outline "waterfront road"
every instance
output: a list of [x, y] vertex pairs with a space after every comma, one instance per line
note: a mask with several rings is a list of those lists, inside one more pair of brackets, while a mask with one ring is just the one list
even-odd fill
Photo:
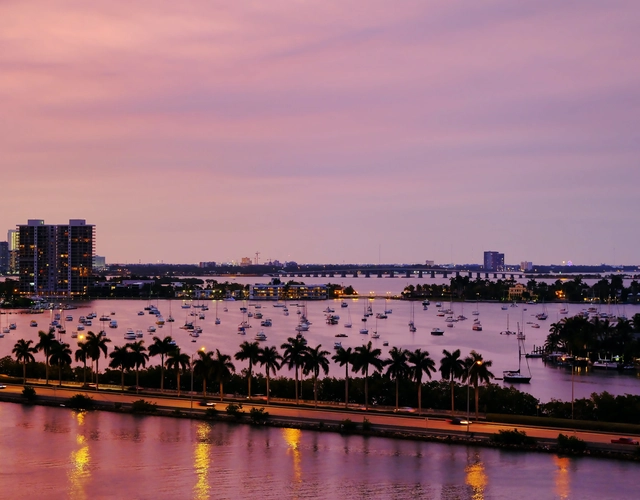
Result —
[[[249, 401], [228, 396], [222, 403], [218, 398], [208, 397], [207, 401], [215, 403], [215, 409], [223, 413], [229, 403], [242, 403], [244, 412], [249, 412], [253, 407], [265, 409], [273, 419], [286, 422], [323, 423], [336, 425], [347, 419], [360, 425], [366, 417], [373, 428], [426, 435], [467, 437], [471, 434], [478, 438], [485, 438], [500, 431], [517, 429], [541, 441], [555, 442], [559, 433], [576, 437], [600, 448], [622, 449], [627, 445], [612, 445], [610, 440], [618, 434], [568, 429], [564, 429], [482, 422], [473, 422], [468, 425], [455, 425], [441, 413], [437, 417], [429, 414], [418, 415], [414, 413], [400, 414], [372, 409], [366, 412], [362, 406], [352, 405], [348, 411], [342, 406], [324, 404], [315, 408], [306, 401], [304, 405], [297, 406], [293, 403], [271, 402], [270, 406], [262, 399]], [[206, 408], [199, 405], [203, 398], [201, 394], [185, 395], [181, 397], [146, 392], [138, 394], [111, 389], [97, 391], [93, 389], [84, 389], [77, 387], [34, 385], [38, 398], [57, 404], [78, 393], [90, 396], [98, 404], [109, 404], [120, 403], [127, 406], [140, 399], [156, 404], [159, 408], [173, 410], [178, 409], [184, 413], [193, 412], [202, 413]], [[2, 393], [15, 396], [22, 393], [23, 385], [6, 384], [6, 388], [2, 389]]]

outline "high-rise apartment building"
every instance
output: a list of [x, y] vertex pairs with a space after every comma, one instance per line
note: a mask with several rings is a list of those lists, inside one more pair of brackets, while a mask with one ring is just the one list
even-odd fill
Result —
[[10, 229], [12, 230], [8, 230], [8, 238], [7, 236], [9, 255], [9, 266], [8, 272], [11, 274], [18, 274], [19, 270], [19, 232], [16, 230]]
[[494, 251], [484, 251], [484, 271], [500, 271], [504, 270], [504, 254]]
[[19, 241], [19, 259], [20, 290], [22, 294], [66, 296], [83, 295], [90, 284], [93, 267], [95, 225], [88, 225], [84, 219], [71, 219], [67, 225], [46, 225], [43, 220], [28, 220], [27, 225], [18, 225]]
[[8, 273], [9, 269], [9, 246], [8, 242], [4, 241], [0, 241], [0, 274], [4, 274]]

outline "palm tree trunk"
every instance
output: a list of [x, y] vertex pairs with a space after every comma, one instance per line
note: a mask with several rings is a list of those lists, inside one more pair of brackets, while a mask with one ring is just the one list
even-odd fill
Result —
[[422, 387], [421, 382], [422, 381], [418, 382], [418, 415], [422, 414], [421, 413], [421, 399]]
[[161, 382], [160, 389], [162, 393], [163, 391], [164, 373], [164, 354], [162, 354], [161, 357]]
[[182, 395], [181, 394], [180, 379], [180, 370], [178, 366], [177, 371], [177, 386], [178, 396]]
[[124, 367], [121, 367], [121, 389], [123, 393], [124, 391]]
[[83, 362], [83, 385], [86, 385], [86, 357]]
[[298, 378], [298, 367], [296, 364], [295, 369], [295, 389], [296, 405], [299, 405], [298, 386], [299, 385]]
[[49, 358], [47, 355], [45, 358], [45, 373], [46, 385], [49, 385], [49, 379], [48, 375], [49, 375], [48, 371], [49, 367]]
[[348, 408], [348, 389], [349, 385], [348, 368], [348, 364], [346, 365], [345, 384], [345, 408]]
[[479, 416], [479, 387], [476, 382], [474, 389], [475, 387], [475, 406], [476, 420], [478, 420]]
[[317, 375], [314, 374], [314, 407], [317, 408]]
[[367, 369], [365, 371], [365, 411], [369, 410], [368, 409], [368, 366]]
[[99, 388], [99, 356], [96, 360], [96, 371], [95, 375], [96, 385], [96, 390], [100, 389]]
[[267, 404], [271, 403], [270, 402], [270, 379], [268, 369], [266, 373], [267, 391]]
[[59, 387], [61, 387], [61, 371], [62, 367], [60, 362], [58, 365], [59, 365]]
[[396, 403], [395, 408], [397, 413], [399, 406], [399, 380], [396, 376]]
[[206, 398], [206, 376], [207, 375], [203, 376], [203, 398]]
[[137, 395], [139, 391], [138, 386], [139, 388], [139, 368], [140, 367], [136, 366], [136, 393]]
[[252, 366], [250, 361], [249, 365], [248, 376], [248, 397], [250, 400], [251, 396], [251, 388], [252, 370]]
[[454, 384], [453, 377], [450, 381], [451, 395], [451, 412], [453, 416], [455, 409], [454, 390]]
[[224, 382], [220, 381], [220, 400], [222, 403], [223, 399], [223, 383]]
[[26, 385], [26, 363], [27, 362], [23, 361], [23, 385]]

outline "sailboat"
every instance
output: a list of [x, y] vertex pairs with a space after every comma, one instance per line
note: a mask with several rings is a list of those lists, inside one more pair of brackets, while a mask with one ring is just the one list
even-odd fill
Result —
[[170, 300], [169, 300], [169, 315], [166, 320], [166, 322], [173, 322], [175, 321], [171, 313], [171, 305], [172, 301]]
[[519, 325], [518, 323], [518, 333], [517, 337], [518, 345], [518, 370], [503, 371], [503, 381], [511, 383], [529, 383], [531, 379], [531, 374], [528, 363], [528, 359], [525, 358], [527, 365], [528, 375], [522, 374], [521, 369], [521, 360], [523, 351], [526, 352], [524, 348], [524, 334], [520, 332]]
[[366, 326], [367, 318], [365, 317], [364, 316], [363, 321], [364, 323], [363, 328], [360, 329], [360, 333], [363, 334], [368, 334], [368, 330]]
[[222, 322], [221, 321], [218, 315], [218, 302], [216, 299], [216, 313], [215, 324], [218, 325]]
[[372, 333], [371, 338], [376, 339], [380, 338], [380, 336], [378, 333], [378, 321], [376, 318], [375, 329]]
[[413, 333], [417, 330], [415, 326], [414, 316], [415, 312], [414, 306], [414, 302], [411, 302], [410, 311], [410, 320], [408, 324], [409, 328], [409, 331]]
[[352, 322], [351, 318], [350, 309], [348, 309], [348, 317], [347, 322], [344, 323], [345, 328], [351, 328], [352, 326]]
[[539, 320], [545, 320], [548, 318], [547, 309], [543, 302], [543, 312], [541, 313], [536, 314], [536, 318]]
[[500, 332], [501, 335], [512, 335], [516, 333], [514, 332], [509, 330], [509, 315], [507, 315], [507, 329], [503, 331]]

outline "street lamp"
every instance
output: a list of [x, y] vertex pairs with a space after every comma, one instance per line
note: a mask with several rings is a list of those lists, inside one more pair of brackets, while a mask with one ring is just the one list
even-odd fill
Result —
[[483, 364], [483, 360], [478, 360], [469, 366], [467, 373], [467, 426], [466, 431], [468, 434], [469, 430], [469, 426], [470, 412], [469, 408], [470, 404], [470, 373], [472, 368], [477, 365], [479, 366]]
[[200, 349], [191, 355], [191, 381], [190, 402], [190, 410], [192, 413], [193, 407], [193, 401], [194, 381], [194, 359], [195, 355], [199, 352], [203, 352], [205, 351], [205, 347], [201, 347]]

